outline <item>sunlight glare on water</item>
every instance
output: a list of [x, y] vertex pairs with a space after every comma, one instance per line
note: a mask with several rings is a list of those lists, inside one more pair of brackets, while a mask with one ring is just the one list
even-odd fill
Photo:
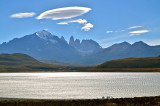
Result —
[[26, 98], [47, 99], [74, 99], [101, 98], [102, 96], [123, 97], [149, 96], [153, 96], [160, 95], [160, 73], [113, 73], [93, 72], [56, 72], [52, 73], [0, 73], [0, 97], [19, 98]]

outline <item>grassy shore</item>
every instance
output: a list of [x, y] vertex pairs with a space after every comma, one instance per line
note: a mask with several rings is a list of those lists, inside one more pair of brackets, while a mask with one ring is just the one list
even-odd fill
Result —
[[121, 98], [101, 99], [92, 99], [76, 100], [53, 100], [37, 99], [17, 99], [1, 98], [0, 101], [0, 106], [160, 106], [160, 96], [155, 96], [153, 97], [142, 97], [126, 98]]
[[91, 69], [81, 70], [79, 71], [81, 72], [160, 72], [160, 68], [89, 68]]

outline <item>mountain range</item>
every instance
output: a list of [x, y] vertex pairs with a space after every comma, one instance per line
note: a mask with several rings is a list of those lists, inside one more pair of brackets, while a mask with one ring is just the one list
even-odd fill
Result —
[[57, 36], [56, 36], [45, 30], [42, 30], [26, 36], [19, 38], [15, 38], [7, 42], [0, 44], [0, 53], [10, 53], [8, 54], [15, 53], [20, 53], [27, 54], [39, 60], [54, 60], [62, 62], [67, 62], [81, 64], [98, 64], [102, 63], [106, 61], [117, 59], [135, 57], [155, 57], [160, 55], [160, 46], [152, 46], [148, 45], [142, 41], [136, 42], [133, 44], [129, 44], [128, 42], [124, 42], [117, 44], [115, 44], [107, 48], [103, 48], [95, 41], [91, 39], [89, 40], [84, 40], [80, 41], [79, 39], [74, 39], [73, 35], [70, 37], [69, 44], [62, 35], [61, 39]]
[[148, 45], [145, 43], [141, 41], [137, 42], [136, 42], [132, 44], [127, 43], [129, 42], [124, 42], [116, 44], [113, 45], [107, 48], [104, 48], [100, 51], [96, 53], [92, 54], [89, 56], [81, 58], [82, 59], [78, 62], [83, 62], [85, 64], [90, 64], [91, 60], [92, 62], [92, 64], [98, 64], [103, 62], [117, 59], [130, 58], [134, 58], [151, 57], [156, 57], [160, 55], [160, 47], [159, 45], [155, 46], [152, 46]]

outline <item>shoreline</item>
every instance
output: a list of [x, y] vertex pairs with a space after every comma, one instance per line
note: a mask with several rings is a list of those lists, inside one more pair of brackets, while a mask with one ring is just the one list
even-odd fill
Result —
[[156, 97], [160, 97], [160, 95], [155, 95], [157, 96], [142, 96], [128, 97], [118, 97], [106, 96], [105, 98], [105, 96], [94, 98], [87, 98], [81, 99], [83, 98], [75, 99], [70, 98], [66, 99], [56, 99], [52, 98], [54, 99], [50, 99], [48, 98], [49, 99], [45, 98], [47, 99], [43, 98], [42, 99], [34, 98], [16, 98], [4, 97], [0, 97], [0, 101], [3, 100], [95, 100], [108, 99], [119, 99], [124, 98], [122, 99], [133, 98], [145, 98]]
[[126, 72], [138, 72], [136, 73], [142, 72], [146, 72], [150, 73], [152, 72], [156, 73], [154, 72], [160, 73], [160, 68], [91, 68], [87, 69], [71, 69], [67, 70], [69, 69], [63, 70], [65, 69], [59, 70], [46, 70], [48, 71], [41, 70], [37, 71], [33, 70], [32, 71], [24, 70], [20, 70], [16, 71], [18, 70], [8, 71], [1, 71], [0, 69], [0, 73], [40, 73], [55, 72], [123, 72], [121, 73]]
[[150, 96], [146, 97], [141, 97], [125, 98], [106, 98], [90, 99], [33, 99], [17, 98], [0, 98], [0, 106], [8, 106], [21, 105], [38, 106], [45, 105], [49, 106], [53, 105], [60, 106], [66, 105], [65, 106], [83, 106], [97, 106], [114, 105], [114, 106], [121, 105], [152, 105], [150, 106], [155, 105], [160, 106], [160, 96]]
[[86, 70], [88, 71], [19, 71], [5, 72], [1, 72], [0, 70], [0, 73], [56, 73], [67, 72], [65, 73], [73, 72], [78, 73], [82, 72], [87, 73], [96, 73], [100, 72], [101, 74], [101, 72], [108, 73], [160, 73], [160, 71], [103, 71], [105, 70], [99, 71], [90, 71]]

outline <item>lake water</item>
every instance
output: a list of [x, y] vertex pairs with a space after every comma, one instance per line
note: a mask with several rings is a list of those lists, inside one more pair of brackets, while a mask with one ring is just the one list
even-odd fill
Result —
[[45, 99], [77, 99], [98, 98], [102, 98], [102, 96], [107, 97], [107, 96], [111, 96], [115, 98], [120, 97], [129, 97], [150, 96], [155, 96], [160, 95], [160, 73], [117, 73], [89, 72], [62, 72], [56, 73], [57, 72], [53, 73], [0, 73], [0, 97], [19, 98], [24, 98]]

